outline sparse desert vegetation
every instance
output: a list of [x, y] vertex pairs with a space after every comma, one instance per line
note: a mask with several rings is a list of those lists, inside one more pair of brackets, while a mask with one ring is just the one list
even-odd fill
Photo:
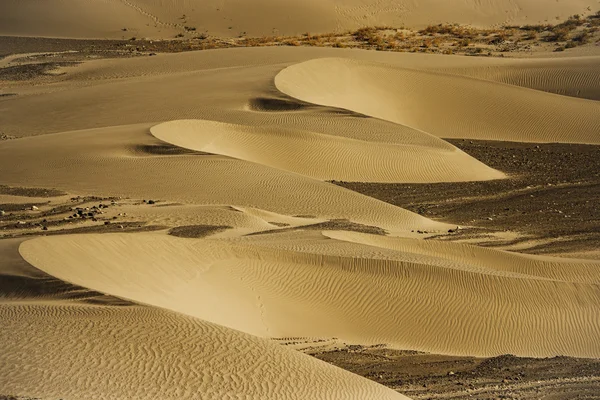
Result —
[[0, 0], [0, 344], [0, 400], [155, 399], [347, 400], [600, 398], [600, 45], [600, 12], [593, 12], [587, 0], [318, 0], [310, 1], [48, 0], [41, 2]]
[[[446, 23], [430, 25], [421, 30], [407, 29], [403, 27], [377, 26], [366, 26], [353, 31], [338, 33], [305, 34], [294, 36], [274, 36], [248, 37], [244, 32], [236, 38], [226, 39], [204, 33], [191, 39], [187, 38], [183, 39], [184, 45], [191, 49], [195, 50], [236, 47], [285, 46], [306, 46], [367, 49], [381, 51], [412, 52], [473, 55], [502, 56], [511, 52], [562, 51], [589, 43], [597, 43], [600, 39], [599, 29], [600, 23], [600, 11], [587, 16], [575, 15], [558, 24], [545, 24], [512, 26], [508, 25], [496, 28], [477, 28], [470, 26]], [[177, 38], [185, 38], [184, 34], [179, 34]], [[186, 27], [186, 32], [192, 31]]]

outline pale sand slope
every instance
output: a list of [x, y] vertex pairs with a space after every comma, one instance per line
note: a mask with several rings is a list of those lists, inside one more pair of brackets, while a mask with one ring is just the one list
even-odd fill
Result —
[[151, 132], [157, 138], [180, 147], [215, 154], [220, 154], [300, 174], [320, 180], [335, 180], [368, 182], [469, 181], [505, 178], [504, 174], [488, 167], [445, 142], [438, 143], [434, 146], [418, 146], [402, 144], [374, 142], [299, 130], [292, 130], [279, 127], [256, 127], [201, 120], [179, 120], [165, 123], [152, 127]]
[[252, 36], [331, 32], [352, 29], [367, 25], [383, 25], [417, 27], [440, 22], [468, 24], [483, 26], [547, 22], [552, 23], [572, 15], [596, 11], [598, 4], [592, 0], [573, 0], [565, 1], [543, 0], [513, 0], [491, 1], [472, 0], [460, 1], [432, 0], [310, 0], [306, 1], [290, 0], [233, 0], [225, 2], [218, 0], [194, 0], [190, 1], [160, 0], [109, 0], [90, 2], [83, 2], [75, 0], [3, 0], [0, 4], [0, 35], [102, 38], [128, 38], [132, 36], [158, 38], [172, 38], [177, 32], [185, 32], [185, 26], [194, 27], [199, 31], [221, 36], [236, 36], [244, 33]]
[[490, 65], [484, 68], [472, 66], [468, 67], [442, 67], [438, 71], [448, 73], [468, 76], [518, 86], [569, 96], [600, 101], [600, 58], [596, 56], [580, 56], [578, 57], [539, 58], [512, 60], [502, 65]]
[[[501, 176], [431, 134], [405, 126], [292, 101], [277, 93], [273, 80], [286, 65], [325, 55], [339, 55], [383, 63], [372, 68], [386, 70], [397, 84], [420, 85], [413, 93], [393, 92], [372, 86], [355, 88], [358, 107], [369, 105], [365, 100], [381, 94], [385, 102], [380, 111], [399, 112], [403, 109], [390, 109], [389, 104], [402, 105], [404, 101], [413, 100], [414, 114], [403, 113], [407, 123], [433, 128], [441, 136], [450, 134], [446, 127], [457, 128], [456, 135], [492, 138], [523, 130], [543, 138], [520, 136], [515, 140], [573, 140], [564, 135], [588, 136], [583, 141], [596, 141], [598, 134], [594, 132], [597, 103], [448, 74], [434, 74], [396, 68], [401, 65], [415, 70], [437, 68], [480, 70], [531, 65], [529, 60], [498, 60], [319, 49], [270, 48], [266, 49], [239, 49], [181, 54], [129, 60], [105, 60], [87, 63], [71, 70], [59, 84], [41, 87], [42, 93], [0, 99], [0, 121], [5, 133], [21, 136], [100, 126], [185, 118], [200, 118], [246, 126], [253, 131], [267, 132], [284, 125], [296, 135], [294, 141], [287, 137], [288, 150], [299, 137], [323, 139], [338, 152], [337, 157], [318, 160], [337, 164], [337, 171], [325, 172], [324, 166], [288, 159], [282, 147], [274, 166], [324, 178], [425, 182], [488, 179]], [[98, 193], [109, 187], [110, 194], [213, 204], [231, 204], [261, 208], [285, 214], [312, 214], [320, 210], [328, 217], [342, 217], [342, 212], [331, 212], [345, 203], [360, 221], [372, 224], [373, 218], [363, 218], [366, 214], [379, 215], [376, 207], [365, 207], [363, 200], [349, 203], [342, 200], [335, 206], [316, 205], [340, 197], [315, 191], [314, 202], [302, 200], [309, 181], [295, 176], [304, 183], [281, 186], [293, 187], [296, 201], [290, 203], [287, 193], [281, 193], [274, 208], [269, 183], [280, 182], [273, 170], [254, 165], [260, 176], [269, 171], [271, 181], [259, 180], [265, 192], [249, 194], [238, 177], [250, 175], [239, 163], [217, 157], [202, 159], [190, 156], [162, 157], [144, 155], [136, 150], [148, 140], [143, 129], [123, 127], [84, 133], [71, 133], [58, 139], [41, 139], [0, 144], [6, 183], [46, 185], [50, 182], [72, 191]], [[347, 149], [358, 146], [355, 140], [371, 143], [372, 148], [392, 148], [405, 159], [414, 160], [384, 169], [341, 169], [341, 164], [354, 156], [341, 152], [340, 142]], [[473, 92], [476, 100], [489, 93], [502, 92], [510, 102], [496, 96], [492, 102], [466, 100], [461, 109], [457, 110], [462, 94]], [[549, 123], [538, 116], [547, 114], [546, 102], [561, 108], [547, 119], [554, 122], [559, 115], [565, 118], [546, 130], [541, 129]], [[380, 216], [381, 223], [392, 230], [400, 218]], [[158, 187], [148, 183], [148, 176], [163, 178], [169, 183]], [[369, 160], [366, 149], [358, 161], [381, 166], [384, 160]], [[200, 181], [190, 176], [190, 165], [194, 165], [207, 180]], [[222, 182], [223, 173], [232, 178], [231, 189], [212, 182]], [[248, 156], [248, 150], [237, 146], [231, 154], [243, 158]], [[581, 117], [574, 120], [563, 111], [573, 108], [574, 101], [579, 107], [573, 113]], [[374, 81], [370, 63], [366, 75], [357, 77], [366, 82]], [[569, 70], [561, 66], [548, 76], [559, 77]], [[114, 177], [118, 174], [129, 176], [121, 185]], [[266, 158], [253, 152], [251, 160], [260, 162]], [[513, 117], [526, 111], [530, 113], [517, 121]], [[312, 186], [323, 188], [328, 185], [312, 182]], [[433, 75], [438, 86], [427, 82]], [[320, 71], [315, 69], [313, 79], [319, 78]], [[522, 93], [530, 102], [523, 105]], [[344, 102], [345, 96], [331, 100]], [[304, 71], [303, 64], [293, 67]], [[203, 168], [210, 160], [211, 169]], [[288, 84], [298, 84], [294, 77]], [[235, 168], [244, 169], [238, 176]]]
[[565, 355], [585, 357], [600, 357], [600, 286], [600, 266], [598, 262], [525, 256], [464, 245], [343, 232], [295, 231], [224, 239], [180, 239], [158, 233], [85, 235], [40, 238], [25, 242], [20, 247], [21, 255], [34, 266], [61, 279], [121, 297], [175, 311], [261, 336], [278, 337], [335, 337], [345, 341], [364, 344], [386, 343], [398, 348], [450, 354], [488, 356], [509, 353], [522, 356], [544, 356]]
[[107, 399], [260, 399], [406, 399], [402, 395], [377, 384], [275, 343], [207, 322], [163, 309], [134, 305], [66, 284], [44, 274], [24, 262], [17, 253], [20, 240], [5, 240], [0, 243], [0, 340], [3, 345], [0, 354], [0, 387], [3, 394], [17, 394], [46, 399], [66, 398]]
[[560, 96], [533, 90], [444, 74], [403, 69], [367, 62], [338, 58], [313, 60], [288, 67], [277, 75], [274, 82], [280, 91], [300, 100], [322, 105], [343, 108], [387, 120], [430, 133], [439, 137], [485, 139], [532, 142], [600, 143], [600, 103], [591, 100]]
[[392, 232], [409, 232], [413, 230], [446, 231], [450, 225], [433, 221], [403, 209], [340, 187], [301, 175], [250, 162], [217, 155], [205, 155], [182, 153], [161, 154], [160, 150], [165, 144], [150, 136], [148, 125], [133, 125], [40, 136], [0, 142], [0, 167], [3, 183], [16, 186], [52, 187], [80, 195], [120, 196], [141, 199], [158, 199], [197, 204], [226, 205], [256, 208], [290, 216], [309, 215], [324, 218], [349, 218], [356, 222], [379, 226]]
[[[274, 125], [363, 140], [425, 145], [440, 147], [442, 142], [435, 138], [445, 136], [538, 141], [598, 142], [599, 106], [597, 102], [571, 98], [499, 83], [484, 79], [505, 79], [497, 75], [518, 73], [515, 83], [549, 91], [567, 87], [571, 76], [578, 81], [577, 90], [593, 98], [598, 91], [600, 58], [548, 60], [515, 60], [307, 48], [253, 48], [197, 52], [128, 60], [103, 60], [68, 69], [62, 83], [38, 88], [34, 95], [30, 86], [10, 88], [12, 92], [28, 94], [0, 99], [0, 118], [5, 134], [20, 136], [98, 127], [180, 119], [204, 119], [246, 125]], [[369, 113], [405, 125], [391, 124], [381, 120], [360, 118], [329, 109], [291, 102], [280, 104], [268, 101], [285, 99], [273, 84], [277, 76], [277, 86], [304, 99]], [[303, 64], [294, 64], [320, 57], [337, 57], [345, 60], [316, 60]], [[344, 78], [355, 80], [347, 86]], [[328, 79], [334, 70], [340, 73]], [[315, 85], [325, 79], [327, 85]]]

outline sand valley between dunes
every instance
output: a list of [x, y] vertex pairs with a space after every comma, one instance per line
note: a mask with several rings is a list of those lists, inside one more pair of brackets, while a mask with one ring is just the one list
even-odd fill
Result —
[[[392, 379], [390, 374], [405, 374], [399, 362], [430, 365], [417, 360], [425, 354], [439, 378], [460, 380], [492, 375], [521, 399], [536, 391], [551, 396], [564, 383], [561, 399], [580, 394], [596, 399], [600, 389], [600, 286], [599, 225], [593, 205], [600, 183], [594, 156], [600, 143], [600, 53], [523, 58], [475, 57], [366, 51], [350, 49], [277, 46], [93, 59], [33, 71], [27, 79], [0, 78], [0, 344], [0, 398], [81, 399], [324, 399], [487, 398], [501, 389], [482, 379], [452, 389], [434, 380]], [[251, 10], [241, 2], [209, 2], [192, 10], [186, 1], [168, 7], [151, 0], [107, 1], [88, 7], [73, 1], [49, 1], [30, 10], [10, 0], [0, 5], [0, 34], [19, 36], [110, 37], [125, 23], [148, 38], [176, 33], [187, 21], [222, 18], [211, 30], [228, 32], [227, 24], [264, 34], [257, 16], [273, 3], [260, 0]], [[311, 1], [280, 6], [314, 25], [287, 26], [292, 34], [301, 29], [353, 29], [369, 20], [395, 24], [398, 10], [416, 26], [429, 21], [424, 10], [436, 2], [383, 1], [375, 15], [364, 2]], [[490, 25], [568, 16], [587, 1], [558, 2], [542, 12], [532, 1], [510, 1], [507, 9], [467, 1], [435, 11], [451, 10], [457, 22]], [[592, 210], [568, 230], [569, 241], [585, 238], [570, 248], [550, 233], [535, 239], [530, 222], [545, 218], [540, 203], [562, 217], [562, 203], [572, 203], [565, 225], [576, 209]], [[584, 365], [575, 377], [551, 376], [525, 385], [522, 359], [567, 368]], [[523, 149], [586, 159], [585, 176], [565, 172], [559, 181], [544, 181], [543, 170], [561, 166], [558, 156], [529, 156]], [[6, 19], [39, 21], [48, 9], [71, 10], [53, 15], [28, 33]], [[464, 208], [485, 212], [496, 206], [514, 218], [503, 224], [502, 215], [483, 216], [481, 226]], [[91, 21], [84, 35], [62, 21], [81, 11], [82, 24]], [[562, 189], [560, 200], [524, 201], [522, 196], [550, 196]], [[525, 254], [542, 243], [556, 248], [547, 254]], [[485, 141], [520, 143], [500, 152]], [[0, 70], [19, 64], [19, 56], [9, 56]], [[527, 225], [518, 226], [518, 213], [527, 214]], [[286, 26], [282, 17], [270, 29]], [[120, 16], [109, 24], [102, 20], [112, 15]]]

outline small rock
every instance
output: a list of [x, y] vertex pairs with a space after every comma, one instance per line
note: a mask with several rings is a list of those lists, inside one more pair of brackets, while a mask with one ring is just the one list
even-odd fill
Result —
[[153, 200], [148, 200], [147, 204], [153, 205], [154, 203], [155, 205], [155, 201]]
[[451, 376], [456, 374], [452, 371], [451, 371], [449, 372], [448, 373], [449, 376]]
[[2, 210], [0, 210], [0, 216], [5, 216], [6, 214], [6, 212]]
[[105, 220], [104, 225], [108, 225], [112, 222], [109, 221], [106, 221]]
[[36, 206], [31, 206], [31, 210], [34, 211], [38, 210], [40, 209]]
[[485, 218], [489, 221], [493, 221], [493, 219], [494, 218], [490, 217]]

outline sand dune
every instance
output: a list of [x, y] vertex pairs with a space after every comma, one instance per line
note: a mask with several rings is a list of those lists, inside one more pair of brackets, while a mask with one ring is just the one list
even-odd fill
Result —
[[20, 251], [26, 260], [46, 272], [65, 280], [128, 299], [176, 311], [257, 335], [273, 337], [335, 337], [354, 343], [387, 343], [399, 348], [451, 354], [467, 354], [485, 356], [509, 353], [524, 356], [543, 356], [564, 355], [596, 357], [600, 354], [596, 339], [600, 333], [596, 310], [600, 301], [598, 284], [598, 263], [586, 261], [534, 258], [462, 245], [427, 243], [415, 239], [383, 238], [363, 234], [309, 231], [299, 231], [223, 240], [179, 239], [156, 234], [96, 235], [40, 238], [21, 244]]
[[[274, 344], [264, 338], [297, 337], [322, 338], [456, 355], [495, 355], [600, 357], [600, 269], [597, 261], [536, 257], [422, 238], [455, 227], [325, 182], [330, 179], [381, 182], [428, 182], [485, 180], [505, 177], [441, 139], [447, 137], [599, 143], [596, 57], [580, 61], [492, 59], [307, 48], [256, 48], [92, 61], [67, 69], [50, 84], [10, 83], [15, 96], [0, 99], [0, 125], [5, 133], [19, 138], [0, 142], [1, 184], [57, 188], [73, 195], [121, 196], [129, 200], [113, 208], [137, 221], [168, 227], [219, 225], [218, 233], [202, 238], [180, 238], [166, 232], [48, 236], [27, 240], [0, 241], [0, 338], [9, 350], [0, 352], [0, 387], [10, 392], [48, 398], [333, 398], [404, 398], [394, 392]], [[103, 7], [126, 8], [137, 15], [120, 14], [149, 36], [224, 13], [214, 24], [235, 25], [229, 4], [217, 12], [214, 3], [179, 2], [160, 10], [158, 0], [129, 0], [121, 2], [98, 2], [89, 8], [101, 20]], [[450, 5], [428, 1], [414, 5], [408, 2], [377, 2], [382, 11], [367, 15], [364, 1], [332, 9], [336, 28], [359, 24], [402, 9], [417, 22], [426, 9], [446, 12]], [[466, 20], [477, 13], [484, 23], [520, 19], [534, 2], [522, 0], [506, 11], [495, 2], [462, 2], [456, 9]], [[330, 26], [329, 2], [304, 3], [301, 18], [320, 12], [314, 23]], [[388, 236], [336, 230], [331, 218], [361, 224]], [[8, 1], [0, 4], [0, 26], [26, 30], [28, 25], [3, 25], [4, 11], [33, 3]], [[572, 12], [579, 2], [549, 4], [541, 13]], [[50, 12], [44, 33], [63, 28]], [[71, 25], [62, 35], [97, 35]], [[71, 3], [48, 1], [57, 13]], [[271, 1], [254, 2], [256, 14]], [[253, 17], [247, 5], [235, 10]], [[159, 200], [152, 205], [140, 199]]]
[[[578, 77], [577, 91], [593, 95], [599, 86], [596, 71], [599, 57], [590, 57], [587, 62], [564, 62], [410, 54], [339, 49], [278, 47], [205, 51], [126, 60], [98, 60], [68, 69], [60, 83], [38, 89], [27, 87], [24, 95], [0, 100], [4, 133], [16, 136], [25, 136], [111, 126], [185, 119], [202, 119], [246, 125], [275, 125], [364, 140], [440, 146], [442, 142], [435, 138], [447, 135], [463, 136], [514, 137], [524, 123], [524, 140], [582, 140], [597, 141], [597, 103], [564, 97], [484, 80], [493, 79], [548, 91], [569, 85], [567, 77]], [[368, 82], [370, 86], [348, 87], [354, 91], [356, 104], [345, 104], [361, 110], [370, 98], [380, 94], [385, 97], [372, 100], [375, 114], [409, 126], [340, 113], [339, 109], [319, 107], [292, 99], [278, 91], [286, 81], [291, 85], [303, 83], [302, 79], [328, 79], [317, 67], [323, 63], [331, 72], [335, 66], [360, 82]], [[321, 87], [310, 88], [303, 85], [305, 93], [297, 93], [323, 105]], [[326, 100], [336, 107], [347, 108], [337, 94]], [[560, 131], [568, 128], [582, 132], [572, 139]], [[305, 61], [328, 57], [349, 59], [358, 61], [326, 60]], [[516, 72], [519, 78], [510, 82], [505, 77]], [[294, 66], [279, 75], [277, 87], [274, 82], [279, 73], [287, 66]], [[342, 83], [340, 75], [327, 84]], [[382, 77], [389, 76], [390, 86]], [[15, 94], [26, 89], [14, 88]], [[487, 98], [486, 93], [499, 93]]]
[[301, 34], [307, 32], [318, 33], [354, 29], [367, 25], [382, 25], [420, 27], [433, 23], [452, 22], [482, 26], [551, 22], [564, 19], [571, 15], [589, 12], [588, 7], [595, 6], [588, 0], [571, 0], [567, 2], [557, 2], [549, 0], [482, 1], [474, 0], [451, 2], [439, 0], [414, 1], [404, 0], [346, 0], [342, 2], [331, 0], [291, 1], [260, 0], [251, 2], [240, 0], [224, 2], [216, 0], [205, 1], [115, 0], [82, 3], [74, 0], [49, 0], [42, 2], [31, 0], [4, 0], [0, 6], [0, 35], [102, 38], [128, 38], [132, 36], [156, 38], [173, 38], [177, 32], [185, 32], [186, 26], [195, 28], [199, 32], [207, 32], [213, 35], [228, 36], [247, 34], [252, 36]]
[[[0, 143], [0, 169], [7, 174], [3, 179], [6, 184], [19, 185], [26, 181], [28, 185], [44, 186], [51, 182], [55, 188], [84, 195], [110, 195], [143, 199], [153, 198], [195, 204], [226, 205], [257, 208], [290, 216], [309, 215], [325, 218], [350, 218], [355, 222], [382, 227], [391, 231], [431, 230], [446, 231], [450, 225], [433, 221], [400, 208], [325, 182], [258, 164], [216, 155], [202, 155], [190, 153], [153, 154], [154, 147], [164, 145], [149, 134], [147, 124], [72, 132], [13, 140]], [[17, 162], [27, 158], [27, 163]]]
[[305, 131], [286, 130], [279, 127], [254, 127], [199, 120], [170, 121], [151, 128], [152, 135], [164, 141], [185, 148], [205, 152], [224, 155], [297, 173], [321, 180], [336, 180], [370, 182], [466, 181], [475, 180], [502, 179], [505, 175], [488, 167], [446, 143], [435, 143], [440, 147], [381, 143], [345, 138]]
[[600, 61], [600, 57], [581, 57], [520, 59], [509, 61], [503, 65], [488, 66], [484, 68], [477, 67], [457, 68], [443, 68], [439, 71], [453, 74], [464, 75], [487, 80], [544, 91], [557, 94], [593, 100], [600, 100], [600, 76], [597, 72]]
[[278, 89], [291, 96], [312, 103], [343, 108], [391, 121], [441, 137], [541, 142], [600, 143], [600, 106], [598, 102], [555, 95], [511, 86], [447, 75], [396, 68], [383, 65], [338, 58], [314, 60], [288, 67], [278, 74], [275, 81]]
[[0, 386], [3, 393], [18, 393], [41, 398], [86, 398], [107, 399], [124, 398], [147, 399], [222, 399], [237, 398], [241, 393], [248, 399], [295, 399], [318, 398], [345, 399], [405, 399], [402, 395], [369, 381], [277, 344], [210, 323], [165, 310], [135, 305], [67, 284], [44, 274], [24, 262], [16, 251], [19, 241], [5, 240], [0, 245], [0, 316], [3, 322], [0, 334], [4, 349], [0, 354]]

